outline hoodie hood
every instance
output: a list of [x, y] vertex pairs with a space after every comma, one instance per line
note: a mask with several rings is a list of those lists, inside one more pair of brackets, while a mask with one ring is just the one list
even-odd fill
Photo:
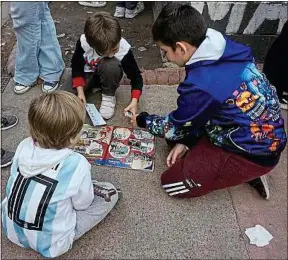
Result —
[[251, 52], [251, 48], [242, 44], [232, 41], [228, 37], [224, 37], [221, 33], [213, 29], [208, 28], [206, 34], [206, 38], [202, 43], [197, 49], [190, 59], [186, 64], [186, 66], [191, 67], [196, 67], [213, 63], [219, 61], [219, 60], [224, 61], [229, 61], [233, 62], [242, 61], [240, 62], [247, 61], [253, 61], [253, 57]]
[[18, 147], [21, 148], [17, 151], [15, 156], [18, 161], [20, 171], [23, 176], [27, 178], [40, 174], [41, 174], [55, 166], [60, 162], [68, 156], [74, 152], [67, 148], [58, 150], [54, 149], [45, 149], [38, 146], [34, 144], [32, 138], [28, 138], [23, 141], [22, 146]]

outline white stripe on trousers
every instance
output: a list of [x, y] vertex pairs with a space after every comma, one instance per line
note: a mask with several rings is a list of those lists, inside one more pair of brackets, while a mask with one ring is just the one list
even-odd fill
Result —
[[177, 191], [175, 192], [169, 193], [169, 196], [173, 196], [179, 194], [185, 193], [191, 191], [187, 189], [184, 190]]

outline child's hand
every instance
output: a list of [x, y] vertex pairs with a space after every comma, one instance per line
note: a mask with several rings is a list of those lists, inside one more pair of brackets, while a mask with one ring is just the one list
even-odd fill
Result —
[[130, 123], [134, 126], [132, 127], [137, 127], [137, 122], [136, 117], [137, 119], [138, 114], [134, 114], [132, 117]]
[[86, 104], [86, 100], [84, 92], [83, 94], [81, 94], [83, 93], [79, 94], [78, 92], [78, 97], [84, 104], [85, 106]]
[[124, 109], [124, 112], [130, 111], [133, 115], [131, 121], [130, 121], [133, 125], [134, 120], [135, 122], [137, 121], [132, 119], [136, 119], [136, 115], [138, 106], [138, 100], [134, 98], [130, 101], [132, 102]]
[[174, 164], [175, 164], [175, 162], [183, 157], [189, 149], [187, 146], [177, 143], [175, 146], [170, 152], [167, 158], [167, 166], [170, 167]]
[[86, 104], [86, 100], [84, 92], [84, 88], [82, 87], [77, 87], [77, 92], [78, 94], [77, 95], [80, 100], [84, 103], [84, 106]]

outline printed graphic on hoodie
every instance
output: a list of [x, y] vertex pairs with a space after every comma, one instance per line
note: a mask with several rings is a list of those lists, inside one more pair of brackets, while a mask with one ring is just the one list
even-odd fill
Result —
[[[42, 231], [45, 215], [52, 196], [54, 192], [57, 185], [58, 181], [48, 177], [41, 174], [34, 176], [30, 178], [24, 178], [18, 167], [17, 171], [18, 175], [14, 183], [12, 190], [8, 199], [8, 217], [12, 220], [19, 226], [29, 230], [33, 230]], [[23, 212], [27, 212], [27, 205], [28, 207], [27, 198], [25, 201], [25, 196], [28, 197], [33, 192], [34, 188], [37, 184], [41, 185], [45, 187], [43, 193], [38, 195], [39, 200], [37, 201], [36, 205], [34, 205], [37, 209], [30, 221], [26, 221]], [[54, 168], [58, 168], [59, 164], [58, 165]]]
[[[257, 144], [261, 145], [261, 155], [269, 154], [278, 150], [282, 151], [284, 149], [287, 139], [283, 126], [285, 122], [281, 116], [279, 100], [278, 100], [275, 87], [271, 86], [265, 76], [259, 72], [254, 64], [250, 63], [246, 67], [243, 72], [241, 77], [243, 82], [232, 94], [231, 98], [226, 100], [226, 109], [229, 109], [235, 117], [235, 122], [239, 123], [234, 127], [230, 127], [220, 126], [216, 120], [211, 120], [211, 122], [206, 129], [213, 143], [219, 146], [224, 147], [233, 146], [245, 152], [254, 153], [253, 148], [259, 155], [259, 148]], [[250, 143], [255, 143], [254, 148]]]
[[177, 108], [167, 116], [149, 115], [145, 117], [146, 126], [152, 134], [171, 140], [178, 140], [189, 146], [191, 140], [198, 138], [202, 133], [206, 132], [210, 138], [211, 142], [231, 152], [253, 157], [276, 157], [284, 150], [287, 140], [284, 127], [284, 121], [281, 115], [280, 107], [275, 88], [270, 85], [265, 76], [258, 71], [254, 63], [254, 59], [250, 47], [233, 41], [215, 30], [208, 28], [205, 39], [185, 66], [186, 74], [185, 80], [178, 87], [179, 96], [177, 100]]

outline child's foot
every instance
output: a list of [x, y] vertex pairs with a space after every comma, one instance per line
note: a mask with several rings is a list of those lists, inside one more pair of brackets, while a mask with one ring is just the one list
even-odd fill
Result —
[[43, 93], [47, 93], [55, 91], [59, 86], [59, 81], [55, 81], [49, 82], [47, 81], [43, 81], [42, 86], [42, 91]]
[[2, 168], [6, 167], [12, 164], [12, 161], [15, 154], [14, 152], [7, 151], [1, 148], [1, 168]]
[[283, 94], [282, 98], [280, 98], [280, 99], [279, 102], [280, 100], [280, 105], [282, 109], [288, 110], [288, 94]]
[[248, 182], [248, 184], [252, 187], [257, 190], [261, 197], [268, 200], [270, 196], [270, 194], [267, 180], [265, 176], [261, 176], [261, 177], [255, 179]]
[[32, 84], [31, 86], [24, 85], [20, 83], [16, 82], [15, 83], [14, 88], [14, 92], [17, 94], [22, 94], [28, 91], [32, 88]]
[[15, 126], [18, 122], [18, 117], [14, 115], [10, 116], [4, 117], [6, 116], [1, 117], [1, 130], [6, 130], [11, 128]]
[[140, 13], [144, 10], [144, 3], [140, 1], [139, 1], [135, 9], [131, 10], [130, 10], [126, 8], [125, 13], [125, 18], [131, 19], [138, 15]]
[[95, 180], [92, 180], [94, 190], [94, 194], [100, 197], [105, 198], [103, 199], [107, 202], [110, 202], [113, 195], [117, 195], [117, 196], [119, 200], [119, 193], [122, 193], [120, 189], [115, 188], [111, 183], [105, 182], [99, 182]]
[[90, 7], [102, 7], [106, 6], [106, 1], [81, 1], [77, 3], [81, 4], [79, 5]]
[[109, 96], [102, 94], [102, 100], [100, 108], [100, 113], [103, 118], [108, 120], [109, 119], [113, 117], [115, 109], [116, 101], [116, 96]]
[[121, 18], [123, 18], [125, 15], [125, 9], [127, 8], [123, 7], [116, 6], [115, 13], [114, 12], [114, 17]]

